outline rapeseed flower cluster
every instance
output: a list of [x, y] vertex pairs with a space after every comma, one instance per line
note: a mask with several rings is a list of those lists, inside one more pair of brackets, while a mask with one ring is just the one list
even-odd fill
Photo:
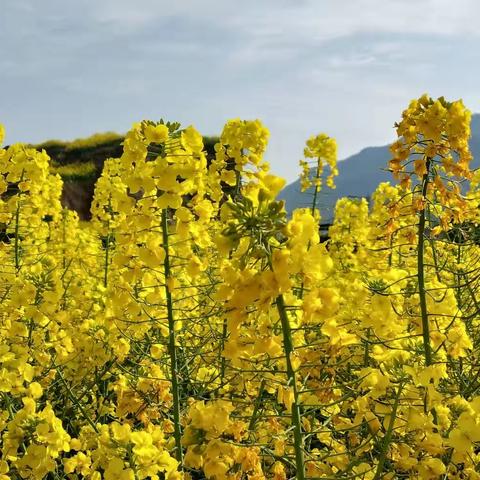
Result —
[[[276, 199], [285, 182], [271, 173], [263, 158], [269, 132], [259, 121], [231, 120], [225, 126], [212, 158], [204, 152], [202, 136], [192, 127], [182, 128], [178, 123], [144, 121], [133, 125], [125, 138], [122, 156], [107, 160], [95, 190], [91, 222], [81, 223], [75, 213], [61, 209], [61, 178], [52, 172], [46, 153], [16, 144], [0, 152], [0, 478], [139, 479], [285, 480], [290, 478], [427, 479], [479, 479], [480, 413], [478, 279], [480, 251], [474, 236], [479, 200], [478, 179], [469, 172], [469, 113], [460, 102], [434, 101], [425, 96], [413, 102], [402, 116], [390, 166], [401, 183], [379, 185], [369, 206], [365, 200], [340, 199], [327, 243], [320, 238], [318, 204], [286, 214], [284, 204]], [[335, 141], [323, 133], [308, 140], [304, 155], [316, 163], [304, 165], [303, 184], [318, 193], [326, 164], [330, 167], [329, 187], [337, 173]], [[469, 191], [457, 188], [458, 182], [472, 178]]]

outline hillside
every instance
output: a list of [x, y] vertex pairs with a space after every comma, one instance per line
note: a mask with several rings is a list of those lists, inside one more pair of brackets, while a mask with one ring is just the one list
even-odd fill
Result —
[[[386, 170], [390, 157], [389, 145], [374, 147], [368, 147], [338, 163], [339, 175], [335, 180], [336, 186], [335, 191], [325, 187], [321, 191], [318, 204], [321, 210], [322, 222], [327, 223], [333, 218], [333, 213], [336, 201], [340, 198], [348, 196], [353, 197], [367, 197], [371, 195], [379, 183], [387, 181], [394, 183], [391, 173]], [[301, 193], [300, 188], [300, 181], [298, 180], [284, 187], [279, 197], [286, 201], [286, 207], [289, 212], [301, 207], [310, 206], [313, 189]], [[474, 159], [472, 167], [477, 169], [480, 165], [480, 114], [474, 114], [472, 118], [471, 130], [472, 134], [470, 145]]]
[[[56, 140], [50, 140], [37, 145], [31, 145], [38, 150], [44, 149], [52, 159], [51, 168], [54, 173], [59, 173], [64, 182], [62, 197], [62, 204], [66, 207], [76, 211], [81, 219], [86, 220], [90, 218], [90, 207], [93, 196], [95, 183], [102, 172], [104, 161], [109, 158], [116, 158], [121, 156], [123, 150], [122, 143], [125, 136], [110, 132], [106, 132], [68, 142]], [[208, 158], [214, 155], [214, 144], [218, 141], [218, 137], [204, 137], [204, 143]]]

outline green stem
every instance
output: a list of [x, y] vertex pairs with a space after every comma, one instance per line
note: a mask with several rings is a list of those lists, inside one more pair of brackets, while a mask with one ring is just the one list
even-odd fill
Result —
[[295, 372], [291, 360], [291, 356], [294, 352], [294, 348], [289, 320], [283, 295], [279, 295], [276, 299], [276, 304], [281, 322], [283, 337], [283, 342], [287, 371], [288, 384], [293, 390], [294, 400], [291, 409], [292, 423], [294, 431], [294, 443], [296, 470], [296, 480], [305, 480], [305, 470], [304, 455], [303, 440], [299, 400]]
[[[14, 245], [15, 265], [16, 273], [18, 273], [20, 269], [20, 241], [19, 237], [20, 229], [20, 199], [20, 195], [17, 199], [16, 209], [15, 216], [15, 240]], [[23, 182], [25, 170], [23, 170], [20, 178], [20, 182]]]
[[[65, 274], [66, 266], [66, 211], [64, 208], [62, 211], [62, 260], [63, 274]], [[63, 276], [62, 279], [62, 283], [64, 284], [63, 280]]]
[[315, 214], [317, 199], [319, 191], [320, 190], [316, 182], [319, 178], [320, 174], [320, 158], [318, 158], [317, 161], [317, 167], [315, 177], [315, 183], [314, 194], [312, 202], [311, 212], [312, 216], [315, 216]]
[[17, 273], [18, 273], [20, 269], [20, 252], [19, 233], [19, 229], [20, 207], [20, 203], [18, 199], [17, 202], [17, 206], [15, 214], [15, 238], [14, 247], [15, 269]]
[[[422, 181], [422, 195], [423, 207], [420, 214], [418, 229], [417, 269], [417, 273], [419, 293], [419, 298], [421, 314], [423, 343], [425, 360], [425, 364], [427, 367], [433, 364], [432, 353], [432, 349], [430, 341], [429, 314], [428, 313], [426, 296], [424, 255], [425, 251], [425, 234], [426, 212], [427, 191], [429, 180], [429, 171], [431, 163], [431, 158], [426, 158], [426, 172], [423, 176]], [[432, 409], [433, 420], [435, 424], [439, 423], [435, 408]], [[424, 406], [426, 411], [428, 410], [427, 403], [427, 390], [425, 390]]]
[[228, 332], [228, 327], [226, 319], [224, 319], [223, 324], [221, 341], [220, 342], [220, 347], [219, 354], [221, 358], [221, 362], [220, 377], [221, 387], [225, 386], [224, 385], [225, 376], [226, 370], [226, 360], [224, 355], [223, 354], [224, 347]]
[[167, 312], [169, 331], [169, 340], [168, 347], [170, 358], [170, 363], [173, 403], [174, 429], [174, 433], [176, 449], [175, 453], [177, 461], [180, 463], [180, 468], [183, 468], [183, 455], [181, 443], [180, 406], [180, 401], [178, 376], [177, 353], [175, 333], [175, 322], [173, 312], [173, 307], [172, 296], [168, 286], [171, 275], [169, 248], [168, 228], [167, 209], [162, 209], [162, 223], [163, 245], [165, 253], [164, 267], [165, 277], [165, 290], [167, 306]]
[[389, 423], [386, 434], [384, 438], [381, 446], [380, 457], [375, 475], [373, 480], [379, 480], [384, 468], [388, 450], [389, 445], [391, 442], [398, 406], [400, 401], [401, 393], [403, 389], [403, 382], [399, 386], [398, 390], [393, 407]]
[[369, 327], [366, 332], [366, 338], [364, 344], [364, 350], [363, 365], [364, 367], [368, 367], [370, 363], [369, 348], [370, 344], [371, 330]]
[[59, 377], [66, 389], [67, 393], [71, 400], [74, 405], [78, 408], [85, 419], [93, 429], [97, 433], [99, 433], [96, 426], [88, 414], [84, 409], [71, 390], [64, 377], [60, 369], [58, 368], [57, 373]]
[[106, 237], [105, 257], [104, 268], [104, 287], [107, 287], [108, 283], [108, 279], [109, 261], [110, 240], [110, 233], [108, 233]]
[[[315, 219], [315, 213], [318, 194], [320, 190], [316, 182], [315, 184], [314, 193], [312, 203], [311, 210], [311, 214]], [[320, 175], [320, 158], [318, 158], [317, 161], [317, 165], [315, 177], [315, 181], [317, 181]], [[304, 281], [303, 278], [301, 283], [298, 297], [301, 299], [303, 298], [304, 290]], [[311, 247], [311, 241], [309, 241], [307, 247], [307, 251], [309, 251]], [[319, 225], [316, 227], [319, 228]]]
[[66, 211], [64, 208], [62, 211], [62, 274], [61, 278], [63, 291], [62, 300], [62, 309], [66, 311], [67, 297], [67, 287], [65, 279], [66, 274], [67, 270], [66, 251]]
[[[417, 271], [419, 294], [419, 298], [421, 314], [423, 343], [426, 367], [432, 365], [432, 351], [430, 341], [429, 323], [426, 296], [425, 277], [424, 252], [425, 250], [425, 226], [426, 218], [425, 211], [426, 207], [424, 204], [420, 214], [418, 229], [417, 269]], [[426, 172], [423, 176], [422, 183], [422, 198], [423, 202], [426, 202], [427, 191], [429, 180], [429, 175], [430, 159], [427, 158], [426, 165]]]
[[261, 382], [258, 395], [255, 402], [254, 409], [252, 413], [252, 416], [249, 423], [248, 430], [248, 431], [252, 431], [254, 428], [257, 420], [257, 416], [258, 412], [260, 409], [262, 401], [262, 399], [265, 387], [265, 380], [264, 378]]

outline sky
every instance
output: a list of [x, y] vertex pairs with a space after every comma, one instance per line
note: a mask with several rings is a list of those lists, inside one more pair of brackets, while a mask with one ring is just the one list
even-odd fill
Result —
[[411, 99], [426, 92], [452, 100], [461, 98], [473, 112], [480, 112], [480, 1], [474, 0], [288, 0], [0, 0], [0, 119], [7, 131], [6, 142], [38, 142], [52, 138], [68, 140], [104, 131], [126, 132], [133, 123], [143, 119], [179, 121], [184, 126], [192, 124], [204, 135], [218, 135], [228, 118], [259, 119], [271, 130], [270, 142], [266, 156], [274, 173], [292, 181], [298, 176], [304, 143], [309, 136], [324, 132], [338, 140], [340, 158], [344, 158], [368, 146], [386, 144], [394, 139], [394, 125]]

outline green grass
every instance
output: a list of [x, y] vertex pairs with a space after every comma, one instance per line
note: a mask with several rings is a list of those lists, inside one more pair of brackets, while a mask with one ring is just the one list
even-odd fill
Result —
[[52, 162], [50, 169], [51, 173], [55, 174], [59, 174], [63, 180], [79, 180], [94, 179], [98, 176], [97, 173], [97, 168], [93, 161], [87, 162], [77, 162], [64, 165], [59, 165], [55, 163], [57, 162]]
[[88, 137], [76, 139], [72, 141], [50, 140], [34, 146], [35, 148], [48, 150], [53, 149], [62, 149], [66, 151], [88, 149], [97, 147], [116, 141], [123, 141], [124, 136], [114, 132], [106, 132], [102, 133], [96, 133]]

